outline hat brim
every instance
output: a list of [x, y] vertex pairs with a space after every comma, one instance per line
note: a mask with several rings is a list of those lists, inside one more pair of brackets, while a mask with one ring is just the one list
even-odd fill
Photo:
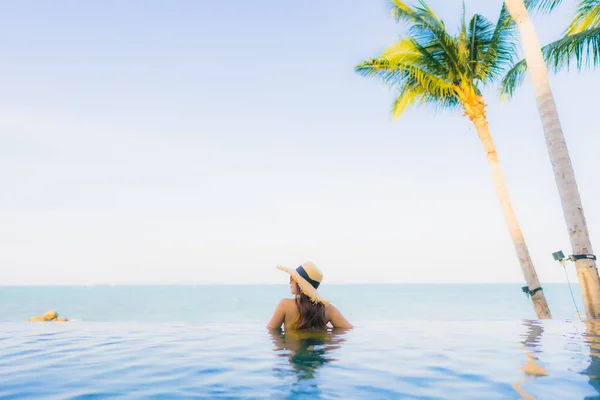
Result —
[[277, 266], [276, 269], [280, 270], [289, 274], [294, 280], [298, 285], [301, 291], [306, 295], [314, 302], [318, 302], [327, 305], [329, 302], [321, 297], [318, 292], [308, 281], [298, 274], [298, 273], [295, 269], [291, 269], [281, 266]]

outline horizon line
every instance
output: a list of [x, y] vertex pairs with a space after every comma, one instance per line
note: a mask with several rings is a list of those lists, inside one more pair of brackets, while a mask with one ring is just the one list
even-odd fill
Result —
[[[21, 287], [127, 287], [150, 286], [250, 286], [267, 285], [272, 286], [287, 285], [287, 283], [219, 283], [204, 282], [200, 283], [113, 283], [75, 284], [71, 283], [67, 284], [0, 284], [0, 288]], [[329, 283], [325, 286], [378, 285], [385, 286], [398, 285], [489, 285], [516, 285], [525, 286], [526, 284], [522, 282], [369, 282], [365, 283], [357, 282], [350, 282], [346, 283]], [[570, 284], [566, 281], [551, 281], [544, 284]], [[571, 282], [569, 283], [578, 286], [578, 282]]]

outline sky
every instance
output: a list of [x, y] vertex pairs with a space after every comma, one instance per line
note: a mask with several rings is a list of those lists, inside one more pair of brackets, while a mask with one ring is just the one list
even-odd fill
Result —
[[[185, 0], [167, 1], [39, 2], [14, 0], [0, 3], [0, 240], [0, 285], [286, 283], [288, 278], [275, 270], [276, 265], [294, 267], [310, 259], [324, 271], [324, 283], [524, 283], [523, 277], [493, 187], [486, 157], [471, 122], [459, 113], [437, 111], [428, 107], [410, 109], [395, 123], [389, 115], [394, 93], [377, 81], [358, 76], [352, 68], [362, 60], [376, 55], [402, 35], [404, 28], [391, 18], [385, 0], [279, 2], [272, 0], [222, 2]], [[489, 121], [512, 200], [541, 282], [565, 282], [564, 270], [550, 256], [560, 248], [570, 255], [569, 240], [529, 80], [511, 101], [499, 103], [495, 87], [486, 88]], [[600, 70], [550, 76], [575, 170], [593, 242], [600, 247], [600, 170], [597, 95], [600, 91]], [[533, 18], [543, 44], [559, 36], [572, 10], [563, 6], [554, 16]], [[454, 29], [460, 19], [461, 3], [433, 0], [428, 4]], [[466, 1], [467, 13], [480, 13], [495, 20], [502, 1]]]

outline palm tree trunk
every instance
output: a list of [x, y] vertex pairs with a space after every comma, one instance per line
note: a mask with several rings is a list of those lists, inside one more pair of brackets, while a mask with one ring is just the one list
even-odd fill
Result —
[[[552, 164], [572, 248], [573, 255], [593, 254], [591, 243], [582, 204], [569, 154], [563, 134], [554, 98], [549, 83], [547, 72], [536, 31], [529, 17], [522, 0], [504, 0], [508, 10], [519, 29], [521, 37], [521, 41], [533, 85], [539, 112], [541, 118], [550, 160]], [[575, 262], [586, 312], [588, 319], [600, 319], [600, 281], [595, 261], [590, 259], [580, 259]]]
[[[520, 227], [513, 209], [502, 171], [500, 166], [497, 152], [489, 130], [487, 119], [485, 112], [485, 105], [482, 98], [478, 98], [469, 105], [465, 105], [466, 113], [475, 125], [480, 140], [484, 148], [490, 167], [495, 188], [509, 232], [519, 260], [524, 276], [526, 282], [530, 291], [540, 288], [540, 283], [532, 262]], [[538, 290], [531, 297], [536, 314], [541, 319], [551, 319], [551, 314], [546, 300], [542, 290]]]

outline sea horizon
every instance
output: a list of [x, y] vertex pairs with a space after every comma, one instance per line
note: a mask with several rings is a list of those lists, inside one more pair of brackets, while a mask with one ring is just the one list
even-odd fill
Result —
[[[57, 310], [63, 317], [80, 321], [124, 322], [128, 321], [231, 322], [267, 322], [280, 299], [292, 296], [288, 283], [270, 284], [101, 285], [74, 285], [0, 286], [0, 322], [22, 322], [51, 310]], [[351, 320], [359, 324], [363, 321], [403, 319], [436, 320], [483, 320], [498, 319], [509, 320], [536, 319], [531, 300], [522, 290], [523, 285], [514, 283], [478, 284], [329, 284], [319, 287], [320, 294], [341, 309]], [[574, 319], [583, 309], [579, 286], [562, 283], [549, 283], [542, 286], [554, 317], [560, 319]]]
[[[287, 285], [287, 283], [257, 282], [259, 283], [232, 283], [222, 282], [212, 283], [208, 282], [190, 283], [145, 283], [141, 282], [127, 283], [93, 283], [41, 284], [0, 284], [0, 288], [19, 287], [82, 287], [105, 286], [118, 286], [125, 287], [130, 286], [134, 287], [141, 286], [254, 286], [259, 285], [270, 286]], [[359, 286], [368, 285], [373, 286], [378, 285], [385, 286], [396, 285], [419, 286], [435, 285], [438, 286], [473, 286], [486, 285], [490, 286], [497, 285], [515, 285], [526, 286], [525, 282], [377, 282], [365, 283], [361, 282], [333, 283], [328, 282], [326, 286]], [[579, 287], [579, 282], [565, 282], [556, 281], [543, 283], [542, 286], [547, 285], [570, 285], [573, 287]]]

